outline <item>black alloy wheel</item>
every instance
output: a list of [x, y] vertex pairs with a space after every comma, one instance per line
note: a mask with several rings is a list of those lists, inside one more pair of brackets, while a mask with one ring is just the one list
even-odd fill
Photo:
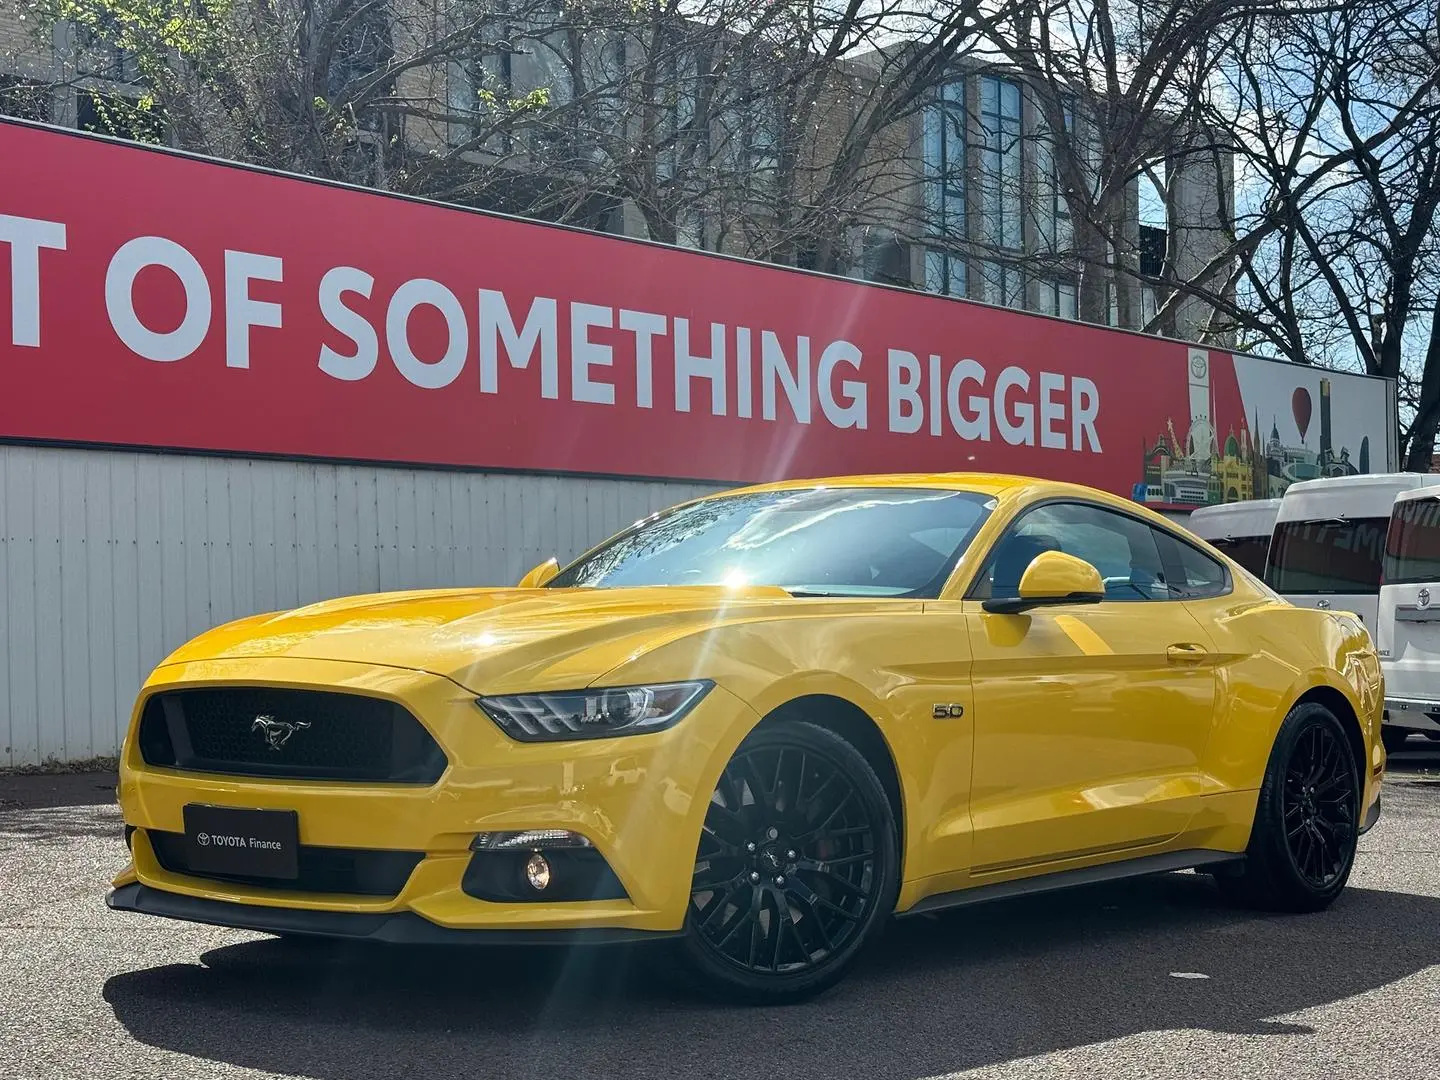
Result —
[[684, 949], [690, 967], [712, 991], [743, 1000], [773, 1002], [804, 999], [829, 987], [843, 975], [893, 910], [898, 889], [898, 856], [893, 813], [876, 773], [856, 750], [830, 731], [800, 721], [781, 721], [760, 728], [742, 744], [723, 772], [709, 804], [695, 862]]
[[1286, 841], [1297, 870], [1308, 885], [1317, 890], [1326, 890], [1347, 870], [1358, 827], [1356, 768], [1354, 759], [1342, 733], [1335, 730], [1333, 725], [1315, 724], [1307, 727], [1296, 741], [1286, 769], [1283, 794]]
[[1353, 866], [1358, 841], [1362, 784], [1361, 767], [1343, 722], [1322, 704], [1309, 702], [1294, 706], [1278, 730], [1259, 795], [1250, 840], [1241, 866], [1216, 871], [1216, 881], [1224, 893], [1237, 903], [1272, 911], [1311, 912], [1326, 909], [1344, 888]]

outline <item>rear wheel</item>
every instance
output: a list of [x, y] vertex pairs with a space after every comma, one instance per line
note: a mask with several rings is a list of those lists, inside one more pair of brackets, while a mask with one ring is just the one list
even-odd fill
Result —
[[808, 998], [837, 983], [878, 935], [894, 908], [898, 891], [899, 859], [894, 816], [880, 779], [864, 757], [836, 734], [808, 723], [789, 720], [761, 726], [743, 742], [723, 772], [709, 805], [694, 868], [691, 900], [680, 951], [685, 966], [703, 990], [731, 999], [759, 1003], [781, 1003]]
[[1237, 902], [1267, 910], [1309, 912], [1325, 909], [1344, 888], [1352, 868], [1358, 837], [1360, 774], [1342, 723], [1324, 706], [1306, 702], [1291, 710], [1277, 735], [1258, 800], [1251, 840], [1240, 872], [1215, 878], [1223, 891]]

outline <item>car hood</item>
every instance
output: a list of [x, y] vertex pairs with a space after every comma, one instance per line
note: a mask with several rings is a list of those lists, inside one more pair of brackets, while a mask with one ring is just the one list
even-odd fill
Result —
[[479, 694], [584, 686], [622, 663], [677, 637], [722, 623], [774, 616], [778, 607], [802, 604], [779, 588], [665, 587], [632, 589], [471, 589], [380, 594], [327, 601], [290, 611], [257, 616], [218, 627], [177, 650], [165, 663], [176, 664], [215, 659], [280, 657], [343, 661], [413, 669], [444, 676]]

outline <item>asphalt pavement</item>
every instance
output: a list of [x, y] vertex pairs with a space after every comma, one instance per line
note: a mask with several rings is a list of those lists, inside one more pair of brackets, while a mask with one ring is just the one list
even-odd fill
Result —
[[664, 1077], [917, 1080], [936, 1077], [1236, 1078], [1440, 1077], [1435, 1031], [1440, 992], [1440, 755], [1421, 745], [1393, 759], [1381, 823], [1365, 838], [1349, 889], [1329, 912], [1305, 917], [1262, 917], [1228, 908], [1203, 876], [1180, 874], [997, 904], [895, 924], [875, 957], [831, 994], [804, 1006], [766, 1010], [719, 1007], [684, 995], [652, 976], [643, 956], [611, 950], [335, 950], [107, 911], [102, 894], [124, 857], [112, 776], [0, 777], [0, 1079], [67, 1080], [305, 1077], [318, 1080], [461, 1077], [467, 1080]]

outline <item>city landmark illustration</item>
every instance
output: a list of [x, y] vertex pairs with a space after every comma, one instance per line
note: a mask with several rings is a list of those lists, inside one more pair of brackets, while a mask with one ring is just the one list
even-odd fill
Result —
[[1176, 436], [1174, 417], [1167, 419], [1166, 430], [1144, 444], [1143, 481], [1134, 485], [1133, 498], [1144, 503], [1193, 506], [1278, 497], [1294, 482], [1321, 477], [1352, 475], [1369, 471], [1369, 437], [1363, 437], [1354, 462], [1347, 446], [1336, 452], [1332, 441], [1330, 379], [1320, 377], [1318, 447], [1305, 446], [1315, 407], [1310, 388], [1299, 386], [1293, 390], [1289, 404], [1302, 445], [1286, 445], [1281, 439], [1277, 418], [1271, 417], [1269, 438], [1262, 441], [1262, 419], [1257, 409], [1252, 422], [1243, 415], [1231, 416], [1222, 442], [1211, 382], [1211, 359], [1205, 350], [1191, 349], [1188, 367], [1190, 422], [1184, 440]]

